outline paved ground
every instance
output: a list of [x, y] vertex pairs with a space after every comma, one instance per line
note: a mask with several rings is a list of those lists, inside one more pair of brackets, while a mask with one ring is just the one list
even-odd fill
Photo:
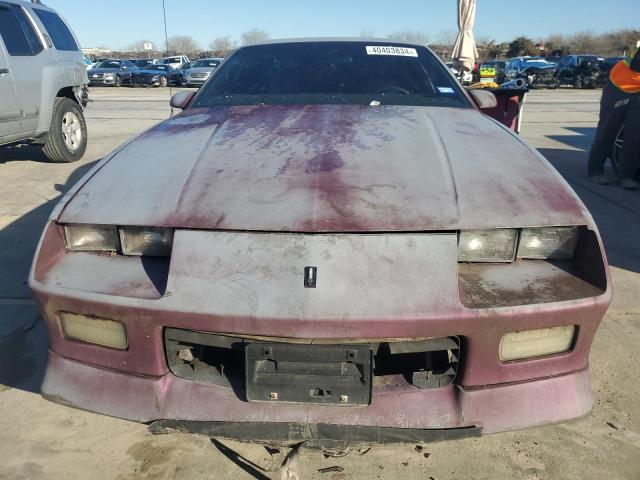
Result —
[[[135, 133], [169, 116], [168, 90], [93, 89], [93, 102], [87, 112], [90, 143], [83, 161], [72, 165], [45, 164], [41, 153], [33, 148], [0, 149], [0, 372], [0, 478], [15, 479], [63, 478], [70, 479], [281, 478], [282, 473], [261, 473], [234, 456], [233, 451], [264, 467], [269, 457], [262, 448], [231, 442], [214, 443], [207, 438], [177, 434], [151, 436], [143, 425], [74, 410], [45, 402], [38, 394], [44, 368], [47, 337], [26, 287], [27, 272], [40, 231], [57, 199], [98, 159]], [[591, 356], [591, 370], [596, 403], [592, 413], [585, 418], [563, 424], [460, 441], [424, 445], [422, 451], [414, 445], [380, 446], [342, 458], [326, 458], [318, 452], [302, 451], [293, 462], [287, 478], [345, 479], [352, 478], [524, 479], [640, 479], [640, 375], [638, 370], [640, 335], [640, 193], [590, 185], [585, 178], [586, 153], [594, 131], [600, 91], [535, 91], [528, 97], [522, 135], [557, 167], [591, 210], [603, 234], [612, 268], [615, 290], [615, 300], [596, 337]], [[318, 468], [342, 466], [343, 472], [319, 473]]]

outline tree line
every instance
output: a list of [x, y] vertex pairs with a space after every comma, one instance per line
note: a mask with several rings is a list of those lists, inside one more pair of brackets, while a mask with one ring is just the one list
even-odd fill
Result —
[[[480, 59], [506, 58], [529, 55], [545, 55], [592, 54], [603, 56], [620, 56], [632, 54], [640, 37], [640, 30], [622, 29], [615, 31], [597, 34], [592, 32], [580, 32], [568, 35], [554, 34], [538, 39], [534, 39], [524, 36], [518, 37], [509, 42], [498, 42], [486, 36], [480, 36], [476, 38]], [[178, 54], [189, 54], [194, 56], [205, 51], [208, 55], [223, 57], [239, 46], [266, 40], [270, 38], [269, 32], [256, 28], [243, 32], [238, 42], [229, 36], [223, 36], [213, 39], [205, 48], [190, 35], [176, 35], [169, 38], [166, 45], [154, 45], [155, 52], [167, 52], [171, 55]], [[439, 55], [444, 58], [449, 58], [456, 35], [456, 31], [448, 30], [431, 36], [420, 31], [406, 30], [391, 33], [385, 36], [390, 40], [428, 45]], [[128, 51], [135, 53], [144, 53], [144, 43], [152, 43], [143, 39], [129, 45]], [[359, 33], [359, 37], [374, 37], [374, 33], [368, 29]]]

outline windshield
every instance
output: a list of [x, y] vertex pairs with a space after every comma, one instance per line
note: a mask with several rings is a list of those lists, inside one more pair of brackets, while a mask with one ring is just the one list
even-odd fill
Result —
[[375, 104], [470, 107], [469, 103], [456, 81], [430, 51], [423, 47], [355, 42], [302, 42], [292, 43], [257, 45], [241, 48], [221, 64], [216, 74], [199, 92], [191, 105], [196, 108], [220, 105], [272, 104]]
[[598, 61], [598, 57], [594, 56], [581, 56], [583, 57], [578, 57], [578, 65], [581, 65], [586, 62], [596, 62]]
[[102, 61], [95, 66], [95, 68], [120, 68], [121, 62], [117, 61]]
[[179, 57], [168, 57], [170, 58], [165, 58], [164, 61], [166, 63], [181, 63], [182, 59]]
[[192, 63], [191, 68], [204, 67], [217, 67], [220, 63], [220, 61], [216, 60], [198, 60], [193, 65]]

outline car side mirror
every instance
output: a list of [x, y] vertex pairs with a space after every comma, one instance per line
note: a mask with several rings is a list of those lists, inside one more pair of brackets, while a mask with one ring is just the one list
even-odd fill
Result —
[[495, 108], [497, 105], [497, 99], [493, 93], [485, 90], [471, 89], [467, 91], [471, 96], [478, 108], [482, 110], [487, 109]]
[[193, 97], [196, 92], [190, 91], [181, 91], [183, 92], [178, 92], [173, 95], [170, 101], [170, 107], [180, 109], [185, 109]]

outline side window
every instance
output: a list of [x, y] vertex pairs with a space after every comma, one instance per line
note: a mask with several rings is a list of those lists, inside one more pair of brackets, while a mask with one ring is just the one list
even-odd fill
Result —
[[0, 33], [7, 49], [8, 53], [13, 56], [30, 56], [35, 55], [42, 51], [43, 47], [38, 38], [37, 35], [21, 7], [17, 5], [0, 4]]
[[75, 51], [79, 50], [78, 46], [72, 34], [66, 25], [58, 15], [49, 11], [37, 8], [33, 8], [33, 10], [42, 22], [49, 34], [56, 49], [63, 51]]

